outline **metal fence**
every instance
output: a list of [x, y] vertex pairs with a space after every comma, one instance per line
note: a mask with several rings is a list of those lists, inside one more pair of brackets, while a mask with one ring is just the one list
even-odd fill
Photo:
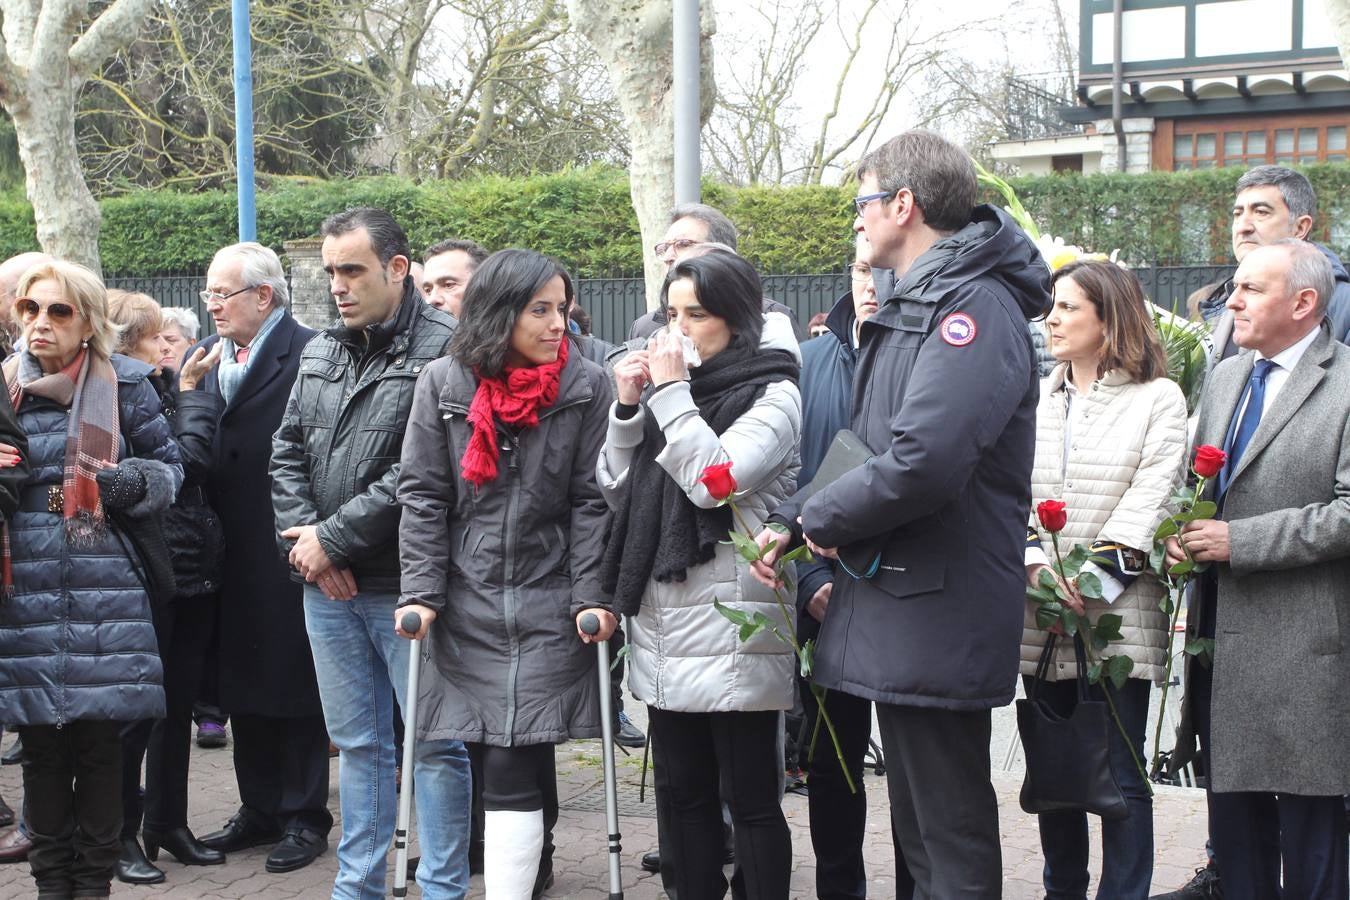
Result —
[[[594, 333], [602, 339], [616, 343], [626, 338], [632, 322], [645, 311], [645, 295], [642, 278], [602, 278], [598, 279], [579, 279], [576, 284], [578, 302], [592, 316]], [[765, 295], [794, 309], [804, 325], [815, 313], [825, 311], [849, 289], [849, 278], [843, 273], [807, 275], [771, 275], [763, 277]], [[1191, 266], [1142, 267], [1134, 270], [1152, 301], [1163, 307], [1184, 313], [1186, 299], [1194, 290], [1231, 277], [1234, 266]], [[205, 283], [204, 274], [188, 273], [156, 276], [107, 275], [107, 286], [150, 294], [163, 305], [185, 307], [196, 312], [203, 325], [203, 336], [213, 333], [213, 324], [198, 296]]]

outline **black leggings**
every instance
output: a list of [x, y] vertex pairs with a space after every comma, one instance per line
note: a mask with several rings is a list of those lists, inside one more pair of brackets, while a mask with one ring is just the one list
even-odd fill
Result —
[[545, 807], [545, 796], [551, 784], [553, 797], [556, 804], [556, 784], [554, 780], [554, 744], [540, 744], [536, 745], [505, 747], [483, 745], [481, 749], [482, 795], [485, 810], [535, 811]]
[[723, 852], [720, 783], [731, 811], [738, 864], [745, 879], [746, 896], [752, 900], [783, 900], [788, 897], [792, 855], [791, 836], [782, 811], [779, 778], [782, 766], [777, 733], [781, 725], [778, 711], [706, 713], [671, 712], [649, 707], [649, 718], [655, 766], [667, 769], [673, 825], [668, 848], [674, 854], [676, 889], [680, 898], [723, 898], [728, 886], [722, 871]]

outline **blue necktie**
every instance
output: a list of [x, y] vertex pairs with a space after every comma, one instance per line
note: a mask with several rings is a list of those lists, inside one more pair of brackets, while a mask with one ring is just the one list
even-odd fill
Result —
[[1243, 454], [1262, 417], [1266, 384], [1269, 373], [1274, 369], [1276, 364], [1269, 360], [1262, 359], [1256, 362], [1246, 388], [1246, 404], [1236, 428], [1230, 431], [1226, 463], [1220, 473], [1218, 491], [1220, 495], [1225, 493], [1230, 479], [1237, 468]]

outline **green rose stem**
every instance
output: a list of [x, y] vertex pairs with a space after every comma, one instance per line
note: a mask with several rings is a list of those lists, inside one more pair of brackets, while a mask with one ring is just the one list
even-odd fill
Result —
[[[1153, 790], [1142, 760], [1136, 752], [1128, 734], [1118, 714], [1107, 683], [1102, 683], [1102, 692], [1106, 700], [1111, 715], [1150, 796], [1153, 797]], [[1052, 544], [1061, 577], [1064, 571], [1064, 564], [1060, 551], [1057, 532], [1051, 531]], [[1082, 641], [1088, 660], [1093, 663], [1097, 663], [1091, 640]], [[1066, 603], [1065, 609], [1080, 620], [1079, 632], [1083, 631], [1080, 624], [1087, 624], [1090, 632], [1091, 624], [1085, 615], [1079, 614], [1068, 608]]]
[[[1182, 596], [1196, 564], [1190, 552], [1178, 539], [1178, 543], [1192, 568], [1181, 574], [1175, 584], [1176, 588], [1175, 595], [1171, 597], [1172, 607], [1166, 642], [1166, 659], [1165, 672], [1160, 701], [1158, 720], [1156, 724], [1153, 746], [1154, 752], [1151, 764], [1152, 771], [1156, 774], [1161, 772], [1161, 737], [1165, 710], [1172, 679], [1174, 660], [1171, 644], [1179, 618]], [[1191, 514], [1198, 498], [1202, 495], [1207, 478], [1197, 474], [1197, 484], [1189, 502], [1183, 510], [1183, 514]], [[1179, 534], [1182, 522], [1170, 517]]]
[[[818, 715], [808, 752], [808, 761], [813, 760], [816, 741], [821, 721], [824, 721], [838, 761], [851, 794], [857, 794], [857, 788], [842, 755], [841, 745], [833, 722], [826, 709], [825, 702], [828, 691], [809, 679], [808, 684], [817, 703]], [[776, 628], [771, 628], [774, 634], [791, 645], [800, 665], [810, 672], [810, 662], [798, 640], [795, 626], [779, 587], [774, 587], [774, 596], [788, 629], [788, 634], [784, 635]], [[729, 496], [725, 501], [730, 508], [737, 523], [746, 537], [754, 542], [754, 534], [740, 512], [736, 503]]]

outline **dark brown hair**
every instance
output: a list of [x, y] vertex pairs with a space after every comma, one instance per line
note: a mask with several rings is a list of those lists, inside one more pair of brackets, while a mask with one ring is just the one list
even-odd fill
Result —
[[1151, 305], [1145, 296], [1141, 284], [1134, 274], [1112, 262], [1101, 260], [1084, 260], [1067, 264], [1053, 274], [1052, 286], [1065, 278], [1071, 278], [1092, 303], [1104, 326], [1105, 335], [1101, 355], [1101, 371], [1122, 371], [1136, 383], [1146, 383], [1168, 374], [1167, 357], [1159, 338], [1153, 318]]

